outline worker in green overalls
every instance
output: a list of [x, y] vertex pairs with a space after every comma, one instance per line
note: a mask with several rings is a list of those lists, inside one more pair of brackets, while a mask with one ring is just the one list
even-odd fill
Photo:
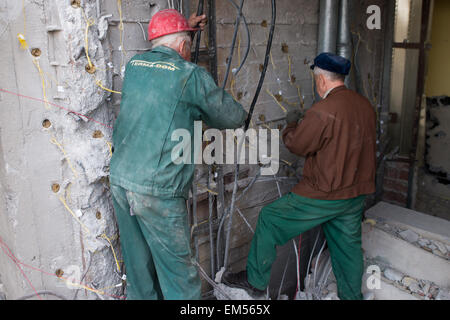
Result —
[[120, 112], [116, 121], [113, 134], [114, 151], [110, 168], [110, 178], [113, 203], [119, 229], [121, 247], [127, 274], [127, 299], [201, 299], [201, 283], [195, 261], [192, 256], [186, 203], [194, 172], [194, 162], [177, 164], [173, 160], [173, 150], [180, 142], [172, 140], [172, 132], [181, 128], [193, 135], [195, 121], [204, 121], [208, 126], [220, 129], [234, 129], [242, 126], [248, 113], [227, 93], [216, 85], [210, 74], [190, 61], [192, 32], [197, 25], [204, 26], [206, 16], [192, 16], [188, 21], [178, 11], [169, 9], [156, 13], [150, 22], [148, 32], [152, 50], [133, 57], [127, 65], [123, 86]]
[[365, 196], [375, 192], [376, 150], [376, 117], [374, 109], [366, 98], [351, 90], [347, 89], [344, 83], [345, 76], [349, 74], [351, 64], [348, 60], [330, 53], [324, 53], [315, 58], [313, 67], [316, 89], [322, 100], [311, 107], [305, 114], [303, 120], [299, 112], [290, 112], [287, 117], [287, 126], [283, 133], [283, 140], [286, 146], [292, 153], [306, 158], [301, 182], [290, 193], [262, 209], [258, 221], [248, 257], [246, 270], [236, 273], [225, 272], [222, 278], [224, 284], [233, 287], [246, 289], [252, 296], [261, 296], [269, 283], [272, 264], [276, 257], [276, 246], [284, 245], [291, 239], [312, 228], [321, 225], [325, 235], [330, 253], [333, 271], [336, 278], [339, 298], [343, 300], [358, 300], [363, 298], [361, 292], [363, 269], [363, 258], [361, 244], [361, 223], [364, 206]]

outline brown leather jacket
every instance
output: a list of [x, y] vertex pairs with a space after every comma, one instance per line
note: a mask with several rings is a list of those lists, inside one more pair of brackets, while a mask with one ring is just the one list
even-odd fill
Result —
[[348, 199], [375, 192], [376, 152], [376, 117], [373, 107], [366, 98], [344, 86], [340, 86], [332, 90], [327, 97], [314, 105], [306, 112], [303, 120], [297, 124], [289, 124], [283, 132], [283, 140], [286, 146], [292, 153], [306, 158], [303, 173], [303, 180], [291, 191], [297, 194], [311, 199], [333, 200]]

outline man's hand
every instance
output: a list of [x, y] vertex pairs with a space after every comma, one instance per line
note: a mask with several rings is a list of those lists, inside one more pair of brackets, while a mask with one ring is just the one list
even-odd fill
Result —
[[294, 123], [298, 123], [298, 122], [302, 117], [303, 119], [303, 112], [299, 110], [293, 110], [289, 112], [288, 113], [286, 117], [286, 123], [289, 124]]
[[197, 16], [196, 13], [193, 13], [188, 20], [189, 26], [192, 28], [200, 28], [203, 32], [205, 25], [206, 27], [207, 19], [206, 15]]

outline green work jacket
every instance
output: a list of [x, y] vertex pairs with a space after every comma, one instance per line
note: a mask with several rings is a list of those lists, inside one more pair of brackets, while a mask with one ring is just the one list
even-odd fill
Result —
[[114, 150], [110, 167], [110, 182], [131, 191], [165, 198], [180, 197], [187, 198], [194, 171], [194, 164], [176, 164], [172, 162], [172, 151], [181, 141], [172, 141], [172, 132], [177, 129], [186, 129], [194, 139], [194, 121], [202, 121], [210, 127], [220, 129], [234, 129], [242, 127], [248, 113], [227, 92], [217, 86], [209, 73], [203, 68], [186, 61], [174, 50], [163, 45], [150, 51], [134, 56], [127, 65], [123, 85], [120, 111], [114, 126], [113, 137]]

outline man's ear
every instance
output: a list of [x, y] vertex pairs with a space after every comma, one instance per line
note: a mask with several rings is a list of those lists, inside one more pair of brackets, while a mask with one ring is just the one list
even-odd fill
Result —
[[190, 49], [191, 51], [190, 45], [187, 40], [184, 40], [180, 42], [179, 47], [179, 51], [180, 53], [184, 59], [189, 61], [190, 59]]
[[179, 45], [178, 50], [181, 55], [184, 55], [185, 46], [186, 40], [184, 40], [180, 42], [179, 41]]
[[319, 75], [320, 86], [323, 87], [324, 87], [326, 82], [325, 78], [326, 77], [322, 74]]

